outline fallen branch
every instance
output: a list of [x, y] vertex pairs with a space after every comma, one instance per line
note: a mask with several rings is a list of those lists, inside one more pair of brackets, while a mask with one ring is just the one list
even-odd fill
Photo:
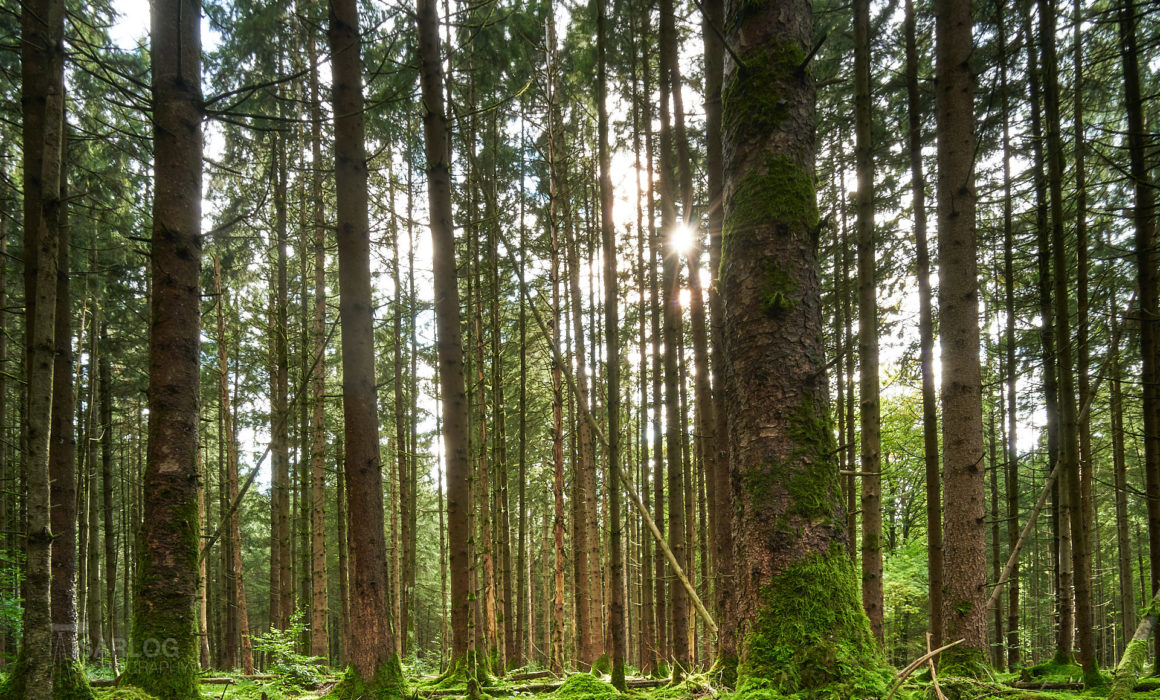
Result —
[[[550, 683], [531, 684], [517, 687], [501, 687], [505, 693], [530, 693], [534, 694], [555, 692], [563, 685], [563, 680]], [[626, 686], [630, 689], [642, 689], [659, 687], [669, 683], [668, 679], [642, 679], [627, 679]], [[438, 698], [464, 695], [463, 689], [438, 689], [425, 691], [419, 688], [417, 695], [424, 698]]]
[[1146, 660], [1149, 639], [1160, 615], [1160, 592], [1157, 592], [1150, 602], [1144, 616], [1139, 623], [1131, 639], [1126, 646], [1122, 657], [1114, 672], [1113, 680], [1108, 700], [1127, 700], [1130, 696]]
[[964, 642], [964, 638], [943, 646], [933, 651], [929, 651], [921, 657], [912, 662], [897, 675], [895, 683], [884, 700], [890, 700], [894, 695], [908, 676], [916, 669], [942, 652]]
[[[931, 674], [932, 684], [939, 700], [947, 700], [940, 687], [938, 682], [933, 655], [928, 659], [928, 663]], [[932, 636], [930, 632], [926, 632], [926, 647], [928, 654], [931, 652], [931, 642]]]

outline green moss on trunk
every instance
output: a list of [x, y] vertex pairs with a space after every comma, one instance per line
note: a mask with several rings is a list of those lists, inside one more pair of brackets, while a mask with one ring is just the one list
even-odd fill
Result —
[[[724, 223], [722, 246], [727, 249], [733, 246], [744, 246], [753, 234], [756, 227], [775, 222], [781, 225], [812, 230], [817, 227], [819, 218], [814, 179], [811, 174], [784, 156], [767, 157], [766, 167], [755, 169], [741, 178], [730, 201], [731, 214]], [[723, 252], [723, 260], [728, 255]]]
[[1130, 641], [1116, 670], [1109, 695], [1109, 700], [1128, 700], [1131, 696], [1138, 676], [1146, 661], [1148, 648], [1148, 638]]
[[397, 655], [393, 655], [389, 660], [378, 668], [371, 679], [365, 679], [352, 667], [348, 667], [342, 678], [326, 697], [338, 700], [401, 700], [405, 697], [407, 688], [400, 662]]
[[64, 661], [53, 664], [53, 700], [94, 700], [95, 696], [85, 675], [83, 667], [78, 661]]
[[842, 548], [835, 546], [825, 553], [812, 555], [776, 575], [761, 591], [762, 605], [743, 643], [736, 700], [764, 700], [768, 698], [796, 697], [822, 700], [879, 697], [885, 694], [890, 675], [872, 634], [858, 595], [858, 583], [851, 561]]

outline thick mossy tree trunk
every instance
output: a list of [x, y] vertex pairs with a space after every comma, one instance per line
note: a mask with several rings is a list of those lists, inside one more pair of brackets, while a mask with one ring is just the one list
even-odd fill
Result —
[[725, 389], [731, 410], [730, 431], [736, 564], [734, 599], [739, 644], [738, 697], [768, 697], [770, 692], [847, 697], [882, 696], [888, 675], [860, 601], [857, 575], [847, 552], [842, 494], [829, 412], [821, 314], [817, 236], [819, 221], [814, 184], [815, 87], [806, 56], [811, 44], [811, 3], [807, 0], [729, 2], [726, 21], [731, 60], [727, 62], [723, 92], [724, 220], [721, 279], [724, 308]]
[[379, 451], [377, 396], [373, 337], [373, 309], [370, 268], [370, 234], [358, 9], [355, 0], [331, 0], [328, 32], [332, 57], [332, 96], [334, 109], [336, 200], [342, 359], [346, 494], [349, 513], [349, 543], [351, 556], [350, 627], [348, 633], [348, 674], [335, 690], [337, 697], [399, 697], [405, 687], [389, 621], [387, 588], [382, 466]]
[[199, 648], [194, 604], [199, 593], [199, 471], [198, 466], [199, 404], [202, 139], [200, 77], [200, 2], [159, 0], [152, 5], [151, 51], [153, 63], [154, 174], [155, 186], [151, 256], [152, 303], [151, 308], [148, 447], [143, 486], [144, 518], [138, 537], [140, 554], [128, 666], [122, 681], [160, 697], [179, 700], [200, 698], [197, 680]]
[[965, 643], [943, 654], [942, 664], [975, 672], [987, 658], [985, 606], [986, 592], [982, 408], [979, 354], [979, 323], [974, 173], [975, 133], [973, 110], [974, 83], [969, 60], [973, 46], [970, 4], [941, 0], [936, 3], [936, 116], [939, 170], [937, 191], [940, 270], [939, 304], [941, 319], [942, 387], [945, 530], [944, 559], [945, 573], [943, 613], [947, 640], [965, 639]]

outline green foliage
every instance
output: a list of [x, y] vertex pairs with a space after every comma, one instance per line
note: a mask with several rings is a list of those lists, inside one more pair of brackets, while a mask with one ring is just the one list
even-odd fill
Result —
[[159, 699], [155, 696], [135, 687], [130, 686], [106, 690], [97, 691], [96, 696], [97, 700], [157, 700]]
[[[19, 596], [0, 596], [0, 633], [11, 639], [19, 639], [22, 633], [23, 601]], [[0, 590], [7, 591], [21, 591], [23, 553], [19, 551], [0, 550]]]
[[305, 610], [300, 608], [292, 614], [289, 626], [282, 630], [272, 628], [266, 632], [252, 636], [254, 652], [267, 654], [272, 661], [274, 673], [279, 674], [279, 684], [286, 688], [298, 688], [317, 685], [320, 679], [316, 662], [323, 660], [319, 657], [306, 656], [298, 652], [297, 647], [306, 629]]
[[852, 563], [842, 547], [832, 547], [828, 552], [812, 555], [777, 574], [761, 591], [762, 603], [743, 643], [737, 700], [762, 700], [785, 697], [833, 700], [882, 696], [890, 678], [858, 596], [859, 587]]

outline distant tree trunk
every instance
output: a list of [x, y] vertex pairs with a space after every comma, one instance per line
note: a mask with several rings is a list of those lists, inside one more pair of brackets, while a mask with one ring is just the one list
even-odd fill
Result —
[[[524, 666], [526, 658], [525, 648], [530, 649], [531, 630], [529, 626], [530, 600], [534, 595], [528, 584], [528, 522], [529, 516], [526, 495], [527, 469], [527, 358], [526, 303], [525, 294], [519, 294], [519, 339], [518, 468], [518, 519], [516, 616], [514, 658], [509, 657], [509, 667], [520, 668]], [[519, 246], [520, 252], [519, 283], [522, 289], [526, 283], [526, 267], [527, 247], [525, 221], [525, 201], [524, 190], [521, 185], [520, 198]], [[525, 171], [523, 134], [521, 130], [521, 151], [520, 170], [522, 183]]]
[[[231, 584], [228, 588], [233, 598], [225, 603], [236, 610], [236, 627], [231, 628], [226, 636], [226, 645], [230, 652], [225, 657], [227, 670], [233, 669], [236, 663], [235, 650], [240, 642], [243, 673], [252, 674], [254, 670], [243, 570], [240, 517], [237, 513], [229, 516], [227, 524], [231, 555], [229, 563]], [[229, 367], [226, 344], [225, 323], [225, 300], [221, 280], [220, 259], [214, 257], [214, 280], [216, 304], [219, 386], [219, 400], [221, 408], [223, 433], [221, 439], [226, 445], [226, 467], [228, 502], [232, 505], [238, 498], [238, 459], [229, 385]]]
[[[1108, 345], [1109, 361], [1109, 415], [1112, 440], [1115, 515], [1120, 606], [1121, 630], [1133, 629], [1136, 623], [1136, 602], [1133, 587], [1132, 555], [1127, 498], [1128, 485], [1123, 427], [1123, 401], [1121, 385], [1121, 368], [1119, 356], [1120, 349], [1118, 339]], [[1119, 313], [1114, 304], [1114, 295], [1109, 295], [1109, 318], [1118, 321]]]
[[1091, 558], [1081, 493], [1078, 434], [1079, 428], [1075, 385], [1069, 300], [1069, 281], [1067, 253], [1064, 231], [1064, 208], [1062, 186], [1064, 174], [1057, 61], [1056, 57], [1055, 0], [1039, 0], [1040, 42], [1044, 71], [1044, 93], [1051, 216], [1055, 326], [1059, 386], [1061, 489], [1066, 491], [1071, 535], [1071, 559], [1074, 585], [1075, 627], [1078, 636], [1079, 659], [1084, 671], [1085, 685], [1102, 685], [1095, 656], [1091, 591]]
[[447, 141], [447, 120], [444, 112], [443, 81], [438, 30], [439, 22], [434, 0], [420, 0], [417, 7], [423, 114], [433, 255], [438, 362], [442, 402], [444, 449], [447, 456], [448, 508], [448, 535], [450, 551], [452, 650], [452, 667], [469, 662], [469, 600], [468, 513], [471, 508], [469, 488], [470, 462], [467, 450], [468, 432], [468, 410], [463, 366], [464, 358], [461, 334], [451, 199], [450, 152]]
[[322, 188], [322, 120], [317, 63], [317, 44], [312, 33], [307, 42], [309, 69], [310, 110], [311, 188], [313, 235], [313, 278], [314, 292], [312, 330], [312, 353], [315, 364], [311, 378], [311, 577], [312, 581], [311, 632], [311, 655], [331, 659], [327, 621], [329, 604], [327, 587], [325, 524], [327, 440], [325, 418], [326, 361], [325, 357], [326, 325], [326, 232], [325, 209]]
[[907, 88], [908, 130], [907, 140], [910, 162], [916, 253], [916, 273], [919, 296], [919, 317], [926, 494], [929, 607], [928, 623], [931, 635], [932, 649], [941, 646], [943, 638], [943, 580], [941, 482], [940, 477], [937, 402], [934, 375], [933, 349], [934, 345], [930, 279], [930, 262], [927, 243], [926, 193], [922, 162], [922, 117], [918, 78], [918, 57], [913, 0], [906, 0], [904, 26], [906, 50], [905, 68]]
[[861, 545], [862, 599], [875, 637], [883, 644], [883, 629], [881, 463], [878, 339], [878, 316], [876, 298], [876, 271], [874, 221], [874, 167], [872, 139], [870, 28], [870, 0], [854, 0], [855, 112], [856, 162], [858, 178], [856, 205], [858, 271], [860, 447], [861, 494], [859, 502], [862, 520]]
[[[1033, 184], [1035, 190], [1039, 308], [1042, 321], [1040, 332], [1044, 400], [1047, 419], [1047, 462], [1054, 465], [1060, 454], [1059, 418], [1054, 317], [1051, 301], [1052, 297], [1050, 242], [1048, 226], [1047, 180], [1043, 170], [1043, 128], [1040, 107], [1040, 79], [1034, 37], [1031, 27], [1030, 6], [1028, 2], [1022, 17], [1022, 33], [1026, 42], [1031, 123]], [[1056, 591], [1071, 591], [1070, 553], [1066, 508], [1060, 504], [1060, 492], [1058, 480], [1053, 487], [1053, 568], [1057, 580]], [[1055, 659], [1063, 664], [1071, 662], [1072, 612], [1070, 595], [1056, 595], [1058, 619]]]
[[[78, 581], [78, 585], [84, 585], [87, 593], [85, 615], [87, 626], [87, 662], [96, 662], [100, 655], [102, 620], [100, 557], [97, 454], [99, 429], [97, 404], [99, 399], [97, 375], [98, 342], [101, 317], [99, 300], [93, 295], [89, 333], [88, 362], [86, 370], [88, 395], [85, 404], [85, 439], [82, 447], [85, 455], [83, 472], [80, 477], [88, 481], [84, 490], [87, 543], [85, 549], [87, 557], [87, 581]], [[60, 324], [60, 311], [56, 322]], [[67, 331], [63, 337], [70, 338]], [[67, 242], [62, 240], [62, 247]], [[60, 294], [58, 290], [58, 306]]]
[[357, 3], [352, 0], [331, 0], [329, 34], [332, 58], [336, 188], [340, 323], [341, 327], [346, 494], [349, 511], [349, 535], [352, 564], [351, 614], [347, 660], [353, 673], [351, 692], [365, 682], [369, 692], [396, 693], [403, 681], [388, 616], [387, 580], [382, 562], [386, 559], [382, 473], [379, 445], [372, 302], [366, 156], [364, 146], [362, 74]]
[[336, 656], [344, 666], [349, 660], [351, 625], [349, 569], [349, 520], [346, 505], [347, 501], [345, 480], [345, 451], [340, 435], [336, 449], [336, 510], [338, 549], [338, 576], [340, 607], [340, 640], [341, 654]]
[[271, 344], [271, 453], [273, 512], [271, 546], [271, 571], [278, 570], [270, 578], [278, 584], [271, 591], [271, 625], [280, 629], [286, 629], [294, 612], [295, 601], [292, 571], [293, 560], [290, 509], [291, 489], [289, 447], [288, 375], [289, 371], [287, 340], [289, 331], [287, 317], [288, 290], [287, 267], [287, 171], [285, 139], [277, 133], [274, 137], [274, 160], [275, 250], [274, 289], [272, 296], [273, 313], [269, 330], [273, 337]]
[[[59, 218], [64, 98], [63, 71], [63, 3], [59, 0], [34, 0], [21, 5], [21, 44], [24, 199], [25, 379], [27, 387], [54, 387], [55, 321], [58, 278]], [[22, 643], [10, 683], [15, 695], [35, 700], [53, 697], [53, 640], [50, 598], [52, 571], [50, 550], [53, 537], [51, 518], [50, 434], [52, 423], [52, 395], [51, 391], [25, 391], [23, 430], [25, 568]]]
[[[74, 389], [72, 335], [72, 310], [70, 286], [70, 235], [65, 198], [67, 185], [66, 166], [61, 163], [59, 186], [61, 201], [55, 225], [48, 229], [50, 235], [57, 235], [57, 253], [54, 344], [55, 352], [52, 380], [52, 421], [49, 451], [52, 539], [51, 558], [52, 570], [51, 597], [53, 633], [53, 690], [63, 694], [84, 681], [79, 666], [78, 636], [81, 631], [78, 622], [78, 585], [84, 586], [90, 600], [96, 600], [96, 610], [88, 608], [89, 617], [97, 616], [95, 627], [90, 619], [87, 641], [90, 659], [100, 650], [100, 597], [97, 576], [91, 573], [86, 579], [76, 580], [78, 517], [85, 517], [88, 563], [90, 569], [99, 565], [99, 553], [94, 551], [96, 518], [94, 488], [96, 477], [86, 478], [86, 472], [77, 475], [74, 417], [76, 411]], [[84, 487], [85, 510], [78, 514], [76, 486], [80, 482]], [[68, 148], [62, 145], [62, 157]]]
[[737, 641], [733, 633], [733, 620], [729, 607], [732, 597], [733, 567], [733, 534], [731, 526], [732, 501], [730, 491], [728, 434], [728, 409], [721, 388], [724, 382], [723, 329], [723, 310], [718, 279], [720, 267], [723, 214], [722, 202], [723, 174], [723, 156], [721, 148], [721, 86], [723, 77], [724, 47], [719, 33], [724, 24], [724, 2], [720, 0], [705, 0], [702, 30], [705, 60], [705, 98], [706, 180], [708, 192], [709, 254], [711, 277], [709, 287], [710, 331], [713, 386], [718, 387], [712, 394], [715, 420], [716, 454], [711, 456], [708, 485], [712, 540], [713, 578], [716, 620], [719, 626], [717, 653], [717, 664], [727, 685], [731, 684], [736, 674]]
[[606, 344], [607, 469], [606, 486], [608, 497], [608, 526], [610, 533], [610, 596], [608, 610], [611, 644], [611, 682], [619, 691], [626, 692], [625, 669], [626, 642], [625, 637], [624, 571], [620, 502], [620, 378], [619, 307], [616, 236], [613, 215], [614, 200], [610, 171], [606, 45], [606, 0], [597, 0], [597, 42], [598, 64], [597, 74], [598, 143], [601, 231], [603, 237], [605, 338]]
[[940, 278], [939, 299], [941, 334], [945, 528], [944, 560], [945, 564], [944, 609], [946, 639], [966, 639], [963, 645], [942, 653], [942, 665], [985, 663], [987, 656], [985, 609], [986, 592], [982, 415], [979, 355], [979, 315], [974, 173], [975, 133], [973, 96], [975, 87], [969, 59], [973, 49], [971, 9], [968, 5], [950, 0], [936, 0], [936, 114], [939, 171], [938, 178], [938, 215]]
[[[573, 502], [573, 557], [575, 584], [575, 623], [579, 638], [576, 656], [581, 668], [591, 667], [599, 655], [598, 635], [602, 629], [599, 624], [600, 586], [599, 578], [593, 579], [593, 540], [599, 537], [595, 520], [591, 517], [595, 510], [595, 478], [596, 462], [594, 438], [586, 421], [578, 420], [576, 430], [577, 447], [572, 494]], [[577, 395], [576, 400], [584, 404], [584, 408], [577, 408], [580, 416], [591, 404], [587, 377], [588, 373], [580, 280], [580, 244], [568, 206], [567, 161], [561, 157], [559, 195], [565, 209], [560, 213], [568, 265], [572, 328], [575, 345]]]
[[1146, 153], [1148, 135], [1141, 89], [1136, 26], [1135, 0], [1123, 0], [1120, 7], [1119, 30], [1128, 130], [1129, 168], [1134, 190], [1135, 204], [1133, 216], [1140, 324], [1140, 337], [1142, 398], [1149, 551], [1151, 574], [1151, 590], [1154, 596], [1160, 589], [1160, 365], [1160, 308], [1158, 302], [1157, 246], [1154, 184], [1151, 178]]
[[[123, 681], [156, 695], [179, 700], [200, 697], [197, 684], [198, 652], [193, 604], [198, 590], [199, 521], [197, 495], [201, 485], [197, 462], [200, 410], [199, 392], [202, 138], [201, 134], [200, 3], [162, 0], [153, 3], [152, 33], [154, 149], [155, 187], [151, 259], [151, 308], [148, 459], [143, 482], [144, 516], [139, 536], [142, 549], [138, 572], [130, 659]], [[156, 639], [174, 639], [174, 654], [164, 666], [143, 652], [143, 644]]]
[[[1010, 112], [1008, 102], [1007, 36], [1004, 18], [1004, 5], [996, 5], [999, 42], [999, 62], [1004, 164], [1003, 169], [1003, 264], [1005, 331], [1004, 337], [1007, 429], [1005, 482], [1008, 547], [1009, 556], [1018, 547], [1020, 502], [1018, 466], [1018, 433], [1017, 386], [1018, 368], [1016, 362], [1016, 324], [1014, 264], [1014, 234], [1010, 163], [1012, 158], [1010, 138]], [[1020, 664], [1021, 650], [1019, 640], [1020, 612], [1020, 577], [1017, 558], [1007, 588], [1007, 649], [1006, 662], [1009, 669], [1016, 669]]]
[[105, 644], [114, 673], [119, 669], [116, 649], [117, 631], [116, 592], [117, 568], [116, 533], [113, 514], [113, 459], [114, 427], [112, 415], [112, 396], [111, 365], [107, 323], [102, 322], [100, 329], [101, 350], [99, 364], [100, 423], [102, 427], [101, 453], [102, 498], [105, 565], [105, 591], [106, 607]]
[[[678, 338], [682, 322], [679, 301], [679, 253], [671, 243], [678, 223], [676, 208], [678, 181], [670, 103], [672, 92], [671, 66], [673, 61], [667, 57], [677, 51], [672, 2], [663, 0], [661, 8], [660, 114], [661, 130], [660, 160], [661, 180], [661, 234], [664, 238], [662, 269], [662, 283], [664, 347], [665, 430], [668, 492], [669, 546], [681, 568], [687, 568], [686, 529], [682, 451], [682, 428], [679, 391]], [[673, 682], [679, 682], [690, 669], [691, 658], [688, 643], [688, 604], [686, 591], [680, 585], [672, 585], [669, 592], [670, 600], [671, 647], [673, 662]]]
[[[877, 668], [883, 661], [859, 601], [857, 575], [844, 547], [842, 492], [829, 413], [823, 343], [817, 250], [818, 215], [814, 187], [815, 86], [810, 72], [802, 69], [812, 41], [811, 2], [731, 2], [726, 10], [729, 51], [740, 59], [727, 65], [723, 88], [724, 218], [721, 283], [724, 310], [726, 404], [731, 407], [730, 434], [737, 574], [733, 594], [740, 646], [738, 688], [764, 694], [808, 694], [822, 689], [844, 697], [885, 692]], [[782, 118], [759, 106], [780, 99], [789, 118]]]

